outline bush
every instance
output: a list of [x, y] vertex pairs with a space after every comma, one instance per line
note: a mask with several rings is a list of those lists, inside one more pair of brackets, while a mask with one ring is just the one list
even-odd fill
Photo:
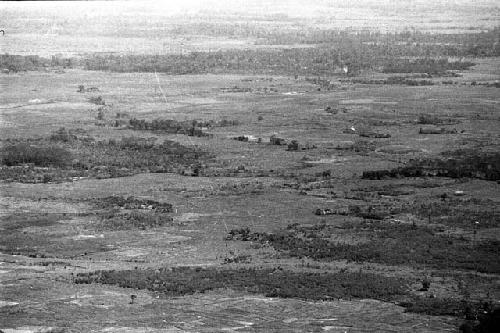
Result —
[[437, 124], [441, 124], [441, 121], [437, 116], [428, 114], [420, 114], [418, 118], [418, 123], [421, 124], [433, 124], [433, 125]]
[[95, 97], [91, 97], [89, 98], [89, 102], [97, 105], [105, 105], [105, 102], [103, 98], [101, 97], [103, 96], [99, 96]]
[[72, 133], [65, 128], [66, 127], [62, 127], [57, 130], [58, 131], [53, 132], [50, 138], [50, 140], [55, 141], [65, 142], [69, 142], [74, 140], [78, 137]]
[[69, 164], [71, 160], [71, 153], [63, 148], [56, 146], [38, 147], [23, 143], [19, 144], [11, 145], [4, 148], [2, 152], [2, 156], [1, 160], [3, 165], [11, 166], [23, 164], [31, 163], [37, 166], [45, 167], [50, 166], [63, 167]]

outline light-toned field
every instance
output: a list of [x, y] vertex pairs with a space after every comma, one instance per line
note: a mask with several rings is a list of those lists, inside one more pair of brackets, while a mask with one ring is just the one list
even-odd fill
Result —
[[[447, 0], [433, 1], [376, 1], [372, 0], [354, 1], [338, 0], [333, 2], [316, 0], [305, 3], [299, 0], [282, 2], [278, 1], [193, 1], [173, 1], [149, 2], [145, 5], [133, 2], [87, 3], [76, 4], [60, 2], [52, 3], [0, 3], [0, 16], [5, 34], [0, 40], [0, 51], [11, 54], [50, 56], [57, 54], [72, 56], [95, 52], [145, 54], [164, 54], [223, 50], [231, 48], [253, 49], [266, 46], [259, 45], [258, 38], [237, 35], [225, 37], [223, 32], [247, 27], [257, 29], [264, 27], [270, 31], [293, 31], [297, 29], [341, 29], [389, 32], [411, 30], [436, 33], [460, 33], [477, 32], [498, 26], [500, 9], [496, 1], [488, 0], [474, 1], [462, 0], [451, 3]], [[203, 30], [203, 24], [220, 24], [221, 32], [215, 35]], [[175, 30], [186, 25], [188, 30]], [[202, 25], [192, 30], [188, 27]]]

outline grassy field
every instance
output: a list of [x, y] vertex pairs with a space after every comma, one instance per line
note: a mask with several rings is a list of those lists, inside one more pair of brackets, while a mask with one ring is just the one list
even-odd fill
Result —
[[[220, 68], [206, 74], [124, 73], [84, 70], [85, 66], [42, 66], [36, 71], [5, 71], [0, 74], [0, 327], [1, 332], [367, 332], [413, 332], [488, 331], [497, 324], [500, 298], [500, 262], [499, 111], [498, 88], [500, 57], [464, 58], [475, 65], [459, 70], [424, 73], [386, 73], [376, 68], [365, 68], [358, 73], [339, 73], [326, 76], [289, 74], [216, 73]], [[229, 7], [213, 20], [184, 11], [181, 17], [139, 10], [131, 3], [110, 16], [86, 14], [90, 25], [86, 36], [77, 36], [83, 15], [49, 17], [36, 6], [23, 14], [22, 4], [10, 6], [2, 15], [12, 28], [7, 28], [0, 49], [19, 54], [51, 55], [60, 50], [72, 55], [98, 50], [139, 55], [195, 51], [276, 48], [272, 42], [301, 27], [338, 28], [400, 30], [402, 20], [426, 33], [493, 28], [494, 9], [489, 1], [476, 2], [474, 14], [466, 1], [457, 1], [454, 9], [439, 0], [428, 9], [422, 1], [382, 5], [362, 0], [356, 19], [348, 15], [354, 5], [341, 1], [333, 7], [322, 2], [308, 8], [292, 5], [279, 9], [270, 1], [264, 16], [259, 4], [247, 3], [240, 23], [231, 18]], [[403, 15], [409, 5], [420, 15]], [[272, 33], [266, 38], [259, 37], [263, 26]], [[130, 29], [132, 23], [144, 23], [143, 29]], [[446, 8], [449, 19], [435, 13]], [[292, 47], [315, 47], [312, 43]]]
[[[480, 302], [497, 302], [499, 295], [496, 256], [499, 238], [497, 205], [499, 196], [498, 182], [477, 179], [423, 178], [384, 180], [362, 180], [362, 172], [396, 168], [416, 158], [438, 158], [440, 154], [454, 150], [496, 151], [498, 144], [497, 88], [467, 85], [437, 85], [430, 87], [387, 86], [341, 83], [337, 89], [318, 91], [317, 85], [302, 78], [235, 75], [158, 76], [161, 92], [154, 74], [123, 74], [69, 70], [62, 74], [33, 72], [3, 75], [2, 147], [19, 142], [41, 146], [58, 144], [81, 153], [85, 137], [104, 142], [132, 137], [155, 138], [158, 143], [168, 139], [187, 148], [202, 151], [212, 157], [203, 161], [198, 177], [172, 173], [145, 173], [139, 169], [130, 176], [95, 178], [100, 173], [87, 173], [83, 179], [1, 184], [2, 200], [2, 280], [4, 284], [3, 327], [40, 326], [66, 327], [67, 331], [96, 330], [104, 326], [117, 331], [142, 327], [210, 331], [215, 327], [251, 330], [309, 330], [344, 327], [355, 331], [377, 327], [382, 330], [438, 331], [460, 325], [465, 312], [462, 301], [478, 312]], [[142, 270], [146, 276], [156, 269], [175, 266], [203, 267], [217, 270], [203, 273], [218, 282], [179, 298], [163, 297], [160, 287], [128, 289], [104, 284], [72, 284], [77, 274], [113, 269], [122, 277], [126, 270]], [[306, 278], [307, 274], [374, 274], [381, 279], [397, 278], [401, 284], [396, 295], [370, 287], [371, 278], [359, 277], [366, 285], [347, 292], [331, 291], [334, 298], [328, 307], [313, 300], [329, 295], [322, 288], [308, 291], [293, 283], [280, 292], [266, 276], [274, 270], [286, 275], [287, 282]], [[235, 125], [203, 128], [211, 136], [201, 137], [113, 126], [116, 119], [172, 119], [178, 121], [226, 121]], [[124, 209], [112, 204], [95, 206], [100, 199], [114, 196], [147, 199], [173, 205], [171, 213], [162, 213], [146, 205]], [[419, 134], [421, 115], [430, 115], [425, 122], [442, 121], [444, 127], [457, 129], [455, 134]], [[268, 235], [250, 237], [251, 242], [227, 239], [228, 231], [243, 229]], [[72, 144], [48, 140], [61, 126], [76, 134]], [[289, 151], [286, 145], [269, 144], [272, 135], [301, 144], [312, 149]], [[167, 275], [156, 278], [178, 288], [176, 279], [195, 279], [188, 269], [175, 277]], [[200, 307], [207, 303], [240, 312], [238, 316], [226, 317], [223, 311]], [[424, 303], [430, 297], [455, 302], [456, 312], [443, 311], [450, 303]], [[390, 299], [419, 314], [404, 313], [404, 308], [362, 298]], [[245, 269], [261, 269], [261, 280], [247, 279]], [[361, 131], [391, 134], [389, 138], [360, 137]], [[338, 213], [331, 215], [314, 215], [315, 210], [327, 208]], [[389, 244], [403, 255], [397, 256], [381, 250]], [[98, 92], [77, 92], [79, 85], [98, 88]], [[319, 319], [311, 319], [303, 307], [314, 308]], [[104, 107], [91, 103], [90, 97], [102, 96]], [[429, 290], [419, 291], [425, 278], [431, 282]], [[470, 247], [472, 257], [455, 257]], [[182, 286], [188, 290], [200, 284], [194, 280]], [[386, 243], [389, 238], [406, 239], [405, 243]], [[382, 225], [367, 223], [373, 218], [383, 218]], [[266, 294], [274, 298], [260, 298], [251, 293]], [[238, 136], [248, 136], [248, 141], [233, 140]], [[474, 68], [463, 77], [478, 75]], [[197, 316], [191, 317], [184, 312], [189, 308]], [[127, 321], [122, 318], [124, 311], [131, 314]], [[325, 112], [328, 105], [338, 113]], [[492, 65], [490, 60], [476, 68]], [[428, 242], [428, 251], [419, 247]], [[34, 168], [40, 175], [48, 171]], [[103, 115], [97, 120], [100, 106]]]

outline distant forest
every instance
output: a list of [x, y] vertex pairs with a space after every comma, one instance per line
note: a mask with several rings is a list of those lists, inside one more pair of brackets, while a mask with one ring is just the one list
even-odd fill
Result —
[[315, 44], [310, 47], [292, 48], [281, 48], [277, 47], [248, 50], [230, 50], [211, 52], [193, 52], [185, 54], [147, 55], [92, 54], [79, 58], [62, 58], [54, 56], [50, 59], [34, 56], [0, 55], [0, 67], [9, 71], [34, 70], [44, 67], [62, 66], [67, 68], [78, 67], [90, 70], [121, 72], [158, 72], [174, 74], [229, 73], [233, 72], [308, 75], [327, 75], [341, 72], [345, 65], [348, 69], [348, 74], [353, 75], [367, 69], [373, 69], [388, 73], [426, 73], [436, 75], [442, 74], [450, 70], [464, 70], [474, 64], [467, 61], [450, 61], [449, 58], [467, 58], [500, 56], [500, 27], [487, 32], [464, 34], [426, 34], [418, 32], [406, 32], [386, 34], [367, 32], [333, 31], [276, 32], [264, 37], [267, 44], [289, 43]]

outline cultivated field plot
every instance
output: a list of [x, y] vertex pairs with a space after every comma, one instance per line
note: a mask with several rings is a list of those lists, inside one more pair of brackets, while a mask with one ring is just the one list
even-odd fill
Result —
[[[115, 50], [124, 56], [88, 54], [86, 42], [113, 37], [111, 27], [103, 23], [103, 34], [83, 37], [81, 45], [72, 33], [60, 34], [57, 42], [79, 58], [2, 56], [0, 82], [0, 332], [33, 332], [459, 332], [495, 332], [499, 325], [500, 291], [500, 102], [499, 98], [500, 56], [489, 31], [479, 35], [486, 41], [472, 49], [467, 44], [474, 29], [486, 29], [456, 7], [451, 37], [435, 32], [436, 45], [429, 48], [413, 42], [425, 38], [417, 32], [392, 36], [401, 55], [390, 55], [370, 41], [384, 38], [336, 30], [337, 24], [315, 16], [315, 29], [291, 33], [298, 19], [274, 16], [287, 24], [270, 23], [264, 36], [254, 29], [253, 14], [231, 34], [235, 23], [220, 13], [218, 24], [208, 26], [203, 13], [196, 22], [185, 16], [168, 23], [163, 39], [208, 35], [232, 42], [207, 40], [223, 47], [215, 53], [200, 51], [172, 56], [155, 53], [154, 33], [146, 29], [129, 38], [143, 38], [145, 49]], [[424, 32], [449, 26], [437, 19], [416, 24]], [[465, 34], [458, 33], [457, 12], [469, 18], [462, 28], [471, 30]], [[491, 25], [485, 1], [478, 7], [485, 26]], [[30, 54], [41, 56], [54, 52], [37, 45]], [[458, 45], [454, 50], [440, 48], [447, 37]], [[35, 34], [37, 23], [33, 27], [16, 30], [16, 34]], [[341, 49], [338, 54], [326, 40], [333, 36]], [[321, 57], [331, 52], [332, 64], [323, 66]], [[367, 0], [360, 17], [377, 5]], [[71, 29], [73, 18], [60, 24], [59, 29]], [[161, 18], [155, 17], [150, 29], [160, 29]], [[455, 51], [460, 60], [442, 60]], [[355, 47], [374, 53], [367, 58]], [[309, 58], [316, 47], [324, 52]], [[346, 4], [338, 15], [347, 15]]]

